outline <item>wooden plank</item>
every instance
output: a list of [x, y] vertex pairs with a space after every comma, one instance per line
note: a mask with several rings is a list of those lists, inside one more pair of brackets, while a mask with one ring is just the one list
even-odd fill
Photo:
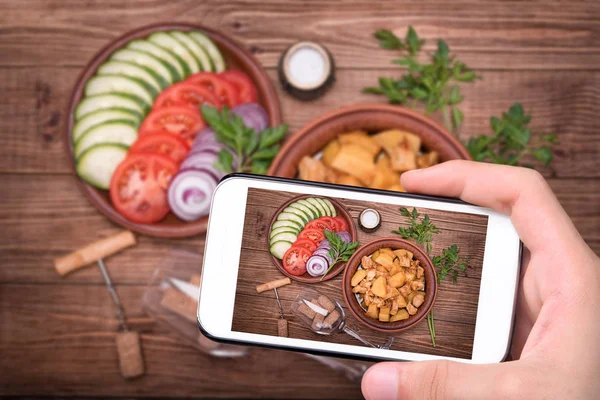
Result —
[[[407, 26], [412, 24], [428, 42], [425, 50], [432, 50], [438, 38], [444, 38], [467, 64], [474, 68], [503, 69], [597, 69], [600, 62], [600, 27], [596, 17], [600, 9], [596, 2], [574, 1], [567, 7], [560, 3], [519, 2], [509, 1], [481, 7], [478, 2], [466, 1], [357, 2], [353, 0], [314, 2], [308, 6], [301, 0], [277, 0], [262, 2], [258, 8], [255, 1], [205, 1], [201, 3], [138, 1], [128, 3], [126, 8], [121, 2], [111, 1], [91, 4], [77, 1], [38, 0], [18, 3], [4, 0], [0, 17], [3, 39], [0, 49], [5, 56], [0, 63], [5, 66], [83, 66], [96, 51], [124, 32], [146, 24], [167, 21], [193, 22], [219, 29], [235, 38], [253, 51], [264, 65], [274, 68], [282, 51], [296, 41], [303, 39], [321, 41], [333, 52], [339, 68], [390, 68], [390, 53], [379, 49], [372, 35], [376, 29], [389, 28], [403, 36]], [[102, 15], [102, 23], [98, 22], [97, 15]]]
[[[146, 375], [133, 381], [126, 381], [120, 376], [114, 339], [116, 324], [113, 306], [105, 287], [87, 285], [75, 286], [3, 285], [0, 291], [0, 308], [3, 317], [0, 326], [0, 370], [2, 374], [2, 394], [20, 396], [66, 395], [89, 396], [217, 397], [240, 398], [323, 398], [323, 391], [335, 387], [326, 397], [344, 398], [360, 398], [360, 386], [350, 382], [338, 373], [300, 354], [273, 350], [252, 349], [246, 358], [233, 360], [212, 358], [185, 344], [159, 325], [152, 326], [152, 333], [142, 333], [141, 338], [146, 369]], [[144, 317], [140, 302], [145, 286], [118, 286], [118, 290], [129, 318]]]
[[[600, 177], [600, 134], [596, 128], [595, 110], [600, 106], [600, 93], [594, 88], [600, 86], [600, 72], [544, 72], [518, 71], [509, 72], [487, 71], [484, 80], [472, 85], [463, 85], [465, 98], [462, 108], [466, 115], [463, 137], [479, 133], [490, 133], [489, 118], [493, 115], [499, 115], [518, 99], [529, 110], [533, 110], [532, 128], [534, 132], [557, 132], [562, 143], [551, 168], [543, 171], [548, 176], [564, 178], [571, 177]], [[65, 112], [69, 94], [79, 68], [0, 68], [0, 89], [9, 94], [0, 101], [0, 114], [5, 120], [5, 129], [0, 141], [3, 155], [0, 159], [0, 172], [41, 173], [63, 173], [69, 171], [62, 134], [66, 120]], [[284, 120], [289, 123], [291, 133], [326, 111], [332, 110], [343, 105], [372, 102], [385, 102], [384, 98], [359, 93], [363, 87], [375, 84], [378, 76], [388, 75], [390, 71], [372, 70], [368, 71], [341, 71], [334, 87], [323, 97], [312, 102], [301, 102], [284, 93], [279, 84], [275, 84], [282, 105]], [[272, 80], [276, 81], [276, 72], [269, 70]]]

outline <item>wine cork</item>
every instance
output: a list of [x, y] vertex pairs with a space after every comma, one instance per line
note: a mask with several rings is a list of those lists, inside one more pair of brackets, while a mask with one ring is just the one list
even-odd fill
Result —
[[323, 328], [323, 324], [324, 320], [325, 317], [321, 314], [320, 313], [316, 313], [315, 318], [314, 316], [312, 324], [311, 326], [313, 330], [317, 331]]
[[173, 288], [169, 287], [163, 292], [163, 296], [161, 300], [161, 306], [195, 323], [197, 322], [197, 303], [192, 299], [183, 293]]
[[322, 325], [326, 328], [331, 328], [337, 321], [340, 317], [340, 313], [336, 310], [335, 310], [329, 314], [324, 320]]
[[120, 370], [123, 377], [128, 379], [137, 377], [144, 374], [144, 365], [142, 355], [141, 345], [139, 336], [137, 332], [130, 331], [128, 332], [118, 333], [115, 338], [118, 352]]
[[256, 287], [256, 291], [259, 293], [276, 288], [278, 288], [286, 285], [291, 284], [291, 282], [290, 278], [284, 278], [276, 280], [275, 280], [259, 285]]
[[311, 319], [313, 319], [316, 314], [316, 313], [313, 309], [308, 306], [303, 302], [298, 306], [298, 311], [304, 315]]
[[278, 322], [278, 336], [283, 337], [288, 337], [288, 321], [284, 319], [279, 319]]
[[324, 308], [329, 312], [331, 313], [336, 308], [335, 303], [331, 301], [328, 297], [324, 295], [320, 295], [317, 301], [320, 306]]

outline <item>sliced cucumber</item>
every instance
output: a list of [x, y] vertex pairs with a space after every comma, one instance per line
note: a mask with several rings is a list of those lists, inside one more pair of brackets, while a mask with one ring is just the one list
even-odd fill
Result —
[[331, 211], [328, 206], [322, 198], [315, 198], [316, 201], [320, 203], [324, 210], [326, 216], [331, 216]]
[[119, 144], [105, 143], [95, 145], [87, 149], [81, 156], [77, 162], [76, 167], [77, 174], [86, 182], [101, 189], [109, 189], [111, 179], [114, 172], [117, 167], [127, 155], [127, 147]]
[[334, 205], [333, 204], [329, 199], [325, 198], [321, 198], [322, 202], [323, 200], [329, 208], [331, 213], [330, 212], [330, 216], [335, 217], [337, 216], [337, 212]]
[[203, 33], [196, 31], [191, 31], [187, 33], [187, 34], [205, 49], [211, 59], [213, 66], [213, 71], [218, 73], [222, 72], [226, 69], [226, 65], [223, 57], [220, 51], [210, 38]]
[[178, 81], [190, 75], [190, 71], [188, 65], [177, 55], [147, 40], [137, 39], [128, 43], [126, 47], [135, 50], [145, 52], [155, 57], [163, 62], [169, 69], [172, 73], [175, 72], [174, 80]]
[[311, 208], [310, 210], [307, 206], [296, 201], [290, 204], [289, 207], [292, 207], [300, 210], [307, 216], [307, 220], [310, 221], [314, 219], [315, 219], [314, 213], [313, 212]]
[[303, 228], [305, 225], [304, 221], [302, 218], [295, 214], [284, 212], [282, 212], [278, 215], [277, 220], [280, 221], [291, 221], [295, 222]]
[[180, 31], [172, 31], [168, 33], [170, 33], [174, 38], [182, 43], [191, 53], [195, 57], [199, 64], [201, 70], [206, 71], [212, 71], [213, 67], [210, 58], [204, 48], [201, 46], [194, 40], [185, 33]]
[[311, 211], [313, 215], [313, 219], [319, 218], [321, 216], [318, 209], [311, 203], [305, 199], [301, 199], [295, 202], [296, 203], [304, 206]]
[[150, 108], [157, 93], [150, 87], [140, 80], [120, 75], [98, 75], [89, 79], [85, 86], [84, 92], [86, 96], [118, 92], [119, 93], [124, 93], [136, 96], [145, 102], [148, 109]]
[[89, 129], [96, 125], [112, 120], [128, 120], [134, 123], [138, 126], [141, 121], [139, 114], [132, 112], [126, 109], [103, 109], [90, 113], [89, 113], [78, 121], [74, 126], [71, 133], [72, 141], [76, 142], [79, 137]]
[[123, 48], [116, 51], [112, 54], [110, 59], [113, 60], [129, 62], [146, 67], [162, 77], [169, 85], [181, 79], [176, 67], [149, 53], [138, 50], [127, 48]]
[[288, 241], [276, 241], [278, 242], [273, 242], [270, 246], [270, 253], [275, 257], [279, 259], [283, 259], [283, 256], [292, 245], [292, 243]]
[[294, 214], [298, 216], [302, 219], [303, 223], [303, 225], [306, 225], [311, 219], [302, 211], [296, 208], [288, 206], [289, 207], [287, 207], [281, 211], [285, 213], [290, 213]]
[[271, 239], [276, 235], [280, 233], [291, 233], [297, 236], [299, 232], [299, 231], [290, 227], [284, 226], [286, 227], [281, 227], [274, 229], [271, 230], [269, 238]]
[[106, 94], [84, 97], [80, 102], [75, 110], [74, 114], [75, 120], [79, 120], [88, 114], [95, 112], [102, 109], [109, 109], [116, 108], [129, 110], [134, 113], [138, 114], [140, 119], [145, 115], [148, 109], [146, 104], [142, 100], [124, 93], [109, 93], [111, 94]]
[[188, 66], [192, 74], [196, 73], [201, 71], [201, 67], [196, 59], [188, 49], [180, 42], [166, 32], [155, 32], [148, 37], [148, 41], [149, 41], [159, 46], [172, 52], [180, 57]]
[[145, 67], [135, 64], [129, 62], [112, 60], [113, 61], [108, 61], [98, 67], [97, 72], [98, 75], [123, 75], [139, 79], [143, 81], [154, 88], [155, 91], [159, 92], [168, 86], [168, 82], [164, 80], [161, 76], [155, 73], [151, 70]]
[[131, 145], [137, 138], [137, 125], [127, 120], [121, 120], [119, 121], [112, 121], [97, 125], [89, 129], [79, 138], [74, 147], [74, 156], [77, 159], [89, 148], [97, 144], [106, 143], [120, 144], [127, 146]]
[[299, 233], [303, 228], [304, 227], [294, 221], [284, 220], [278, 220], [272, 224], [272, 230], [274, 230], [278, 228], [283, 227], [289, 228]]
[[297, 235], [287, 232], [282, 232], [277, 234], [271, 238], [271, 242], [273, 243], [279, 241], [287, 241], [293, 243], [297, 240]]
[[327, 214], [321, 203], [314, 198], [307, 198], [306, 200], [312, 204], [318, 211], [319, 215], [319, 217], [326, 216]]

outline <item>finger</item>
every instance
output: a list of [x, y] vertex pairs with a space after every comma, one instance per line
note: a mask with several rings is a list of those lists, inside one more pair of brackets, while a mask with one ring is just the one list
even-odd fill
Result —
[[505, 386], [508, 367], [512, 363], [482, 365], [465, 364], [446, 361], [433, 361], [429, 362], [385, 363], [376, 364], [367, 371], [362, 380], [362, 392], [367, 400], [424, 399], [479, 399], [510, 398]]
[[411, 192], [460, 198], [468, 202], [495, 210], [509, 215], [522, 241], [532, 252], [551, 247], [552, 252], [564, 251], [553, 246], [563, 244], [566, 248], [574, 243], [564, 238], [583, 241], [542, 176], [534, 170], [529, 169], [457, 160], [444, 163], [426, 169], [409, 171], [402, 174], [402, 186]]

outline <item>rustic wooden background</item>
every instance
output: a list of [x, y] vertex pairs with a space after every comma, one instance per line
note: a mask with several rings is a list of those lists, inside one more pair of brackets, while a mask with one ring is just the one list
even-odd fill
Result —
[[[245, 363], [210, 359], [181, 344], [156, 327], [144, 329], [142, 336], [148, 376], [133, 382], [123, 382], [118, 372], [113, 342], [116, 325], [112, 307], [99, 272], [93, 267], [62, 280], [52, 270], [52, 258], [118, 230], [84, 200], [70, 174], [61, 134], [69, 93], [79, 72], [96, 51], [124, 32], [152, 22], [177, 21], [199, 23], [225, 31], [253, 51], [275, 81], [277, 58], [286, 47], [300, 39], [317, 40], [325, 44], [336, 57], [338, 82], [322, 99], [306, 103], [295, 101], [278, 88], [285, 118], [293, 130], [327, 110], [346, 104], [384, 100], [359, 93], [363, 86], [372, 85], [380, 75], [394, 75], [397, 70], [390, 62], [392, 54], [379, 48], [370, 35], [376, 28], [389, 27], [402, 34], [410, 23], [429, 41], [426, 47], [432, 49], [437, 38], [443, 37], [465, 62], [486, 78], [473, 85], [464, 85], [465, 135], [488, 131], [488, 119], [518, 100], [534, 112], [533, 128], [558, 131], [562, 144], [553, 168], [545, 173], [557, 196], [590, 246], [600, 254], [600, 135], [597, 114], [600, 104], [600, 2], [594, 1], [520, 1], [430, 0], [408, 1], [329, 0], [321, 1], [281, 0], [253, 1], [195, 0], [169, 1], [147, 0], [0, 0], [0, 114], [3, 128], [0, 137], [0, 356], [0, 392], [8, 395], [261, 397], [307, 398], [360, 397], [359, 385], [299, 354], [256, 350]], [[141, 330], [147, 322], [140, 305], [141, 294], [159, 259], [169, 247], [202, 246], [202, 237], [179, 242], [141, 237], [139, 246], [108, 259], [108, 268], [130, 316], [137, 319]]]
[[[426, 319], [409, 330], [391, 335], [381, 333], [368, 328], [351, 314], [345, 302], [342, 290], [343, 273], [332, 279], [321, 283], [307, 284], [295, 281], [278, 290], [289, 326], [289, 337], [352, 345], [363, 346], [359, 341], [343, 333], [327, 336], [317, 335], [292, 314], [291, 305], [296, 297], [305, 289], [314, 289], [339, 302], [344, 309], [348, 326], [373, 343], [383, 344], [388, 336], [396, 338], [391, 349], [396, 350], [465, 358], [471, 358], [488, 217], [471, 214], [442, 212], [425, 208], [418, 208], [422, 218], [426, 213], [441, 231], [433, 237], [431, 256], [440, 255], [443, 249], [455, 244], [459, 247], [461, 256], [469, 259], [471, 268], [467, 271], [468, 276], [461, 275], [455, 285], [450, 279], [441, 282], [434, 307], [436, 334], [436, 348], [432, 347]], [[248, 189], [247, 210], [245, 220], [232, 329], [238, 331], [277, 336], [277, 320], [280, 315], [273, 291], [257, 294], [256, 285], [280, 278], [284, 276], [272, 262], [267, 243], [270, 222], [280, 206], [298, 193], [276, 192], [259, 189]], [[400, 226], [408, 228], [407, 218], [400, 215], [399, 206], [336, 198], [348, 211], [355, 225], [360, 212], [366, 208], [374, 208], [380, 212], [382, 219], [381, 228], [369, 235], [356, 227], [360, 246], [379, 237], [400, 237], [391, 233]]]

